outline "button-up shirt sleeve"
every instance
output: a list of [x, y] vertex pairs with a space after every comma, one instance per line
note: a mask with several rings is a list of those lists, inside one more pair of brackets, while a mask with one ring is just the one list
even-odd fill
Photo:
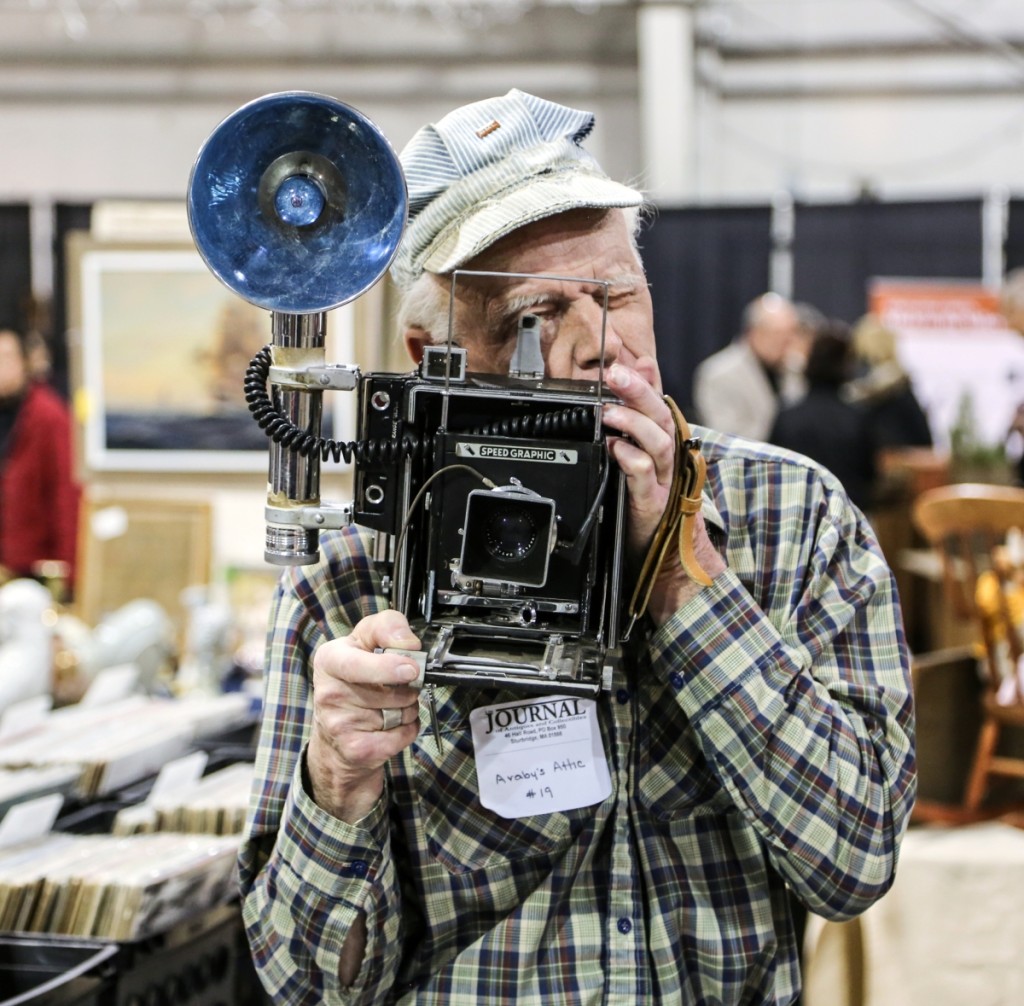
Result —
[[[350, 623], [370, 610], [345, 611], [345, 603], [332, 604], [334, 590], [317, 599], [306, 584], [322, 590], [332, 574], [326, 567], [303, 584], [301, 597], [287, 574], [275, 600], [268, 647], [263, 727], [257, 756], [256, 787], [239, 864], [243, 914], [256, 967], [275, 1000], [292, 1004], [359, 1004], [378, 1001], [379, 988], [393, 985], [401, 941], [398, 883], [390, 849], [386, 795], [364, 819], [353, 826], [333, 818], [314, 803], [303, 782], [303, 760], [313, 697], [309, 681], [312, 652], [325, 637], [343, 634]], [[341, 950], [348, 933], [360, 913], [367, 919], [367, 949], [361, 969], [352, 987], [341, 988], [337, 977]], [[345, 555], [349, 562], [337, 584], [355, 588], [358, 577], [367, 573], [360, 555]], [[346, 605], [373, 603], [373, 590], [361, 594], [348, 589]]]
[[[694, 729], [705, 758], [742, 815], [759, 834], [773, 864], [812, 910], [830, 918], [847, 918], [865, 909], [890, 887], [915, 788], [909, 665], [893, 578], [865, 521], [849, 504], [834, 479], [809, 466], [783, 465], [765, 479], [763, 463], [755, 489], [748, 480], [738, 520], [767, 519], [768, 509], [759, 509], [758, 498], [773, 498], [772, 526], [763, 532], [759, 549], [749, 549], [750, 535], [735, 535], [743, 546], [726, 549], [731, 568], [652, 635], [650, 649], [653, 671], [669, 682]], [[739, 502], [724, 495], [716, 501], [730, 523], [729, 508]]]

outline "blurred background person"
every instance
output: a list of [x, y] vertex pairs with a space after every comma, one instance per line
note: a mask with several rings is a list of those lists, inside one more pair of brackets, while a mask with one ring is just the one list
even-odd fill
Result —
[[49, 382], [52, 375], [52, 353], [45, 337], [38, 331], [31, 330], [25, 335], [26, 359], [29, 379], [45, 382]]
[[823, 465], [839, 479], [853, 501], [862, 511], [868, 509], [872, 503], [876, 469], [876, 445], [873, 439], [870, 417], [862, 407], [846, 400], [841, 390], [852, 376], [854, 360], [849, 330], [843, 322], [829, 321], [817, 332], [811, 343], [804, 372], [808, 388], [800, 401], [780, 409], [768, 437], [771, 443], [800, 453]]
[[[1024, 267], [1009, 271], [1004, 279], [1000, 293], [1000, 310], [1009, 327], [1024, 338]], [[1008, 439], [1019, 451], [1017, 458], [1017, 481], [1024, 485], [1024, 402], [1020, 402], [1008, 428]]]
[[1008, 326], [1020, 334], [1024, 336], [1024, 268], [1019, 268], [1009, 271], [1004, 278], [1000, 291], [1000, 310]]
[[875, 315], [867, 313], [853, 327], [852, 338], [855, 375], [846, 390], [848, 400], [863, 406], [871, 418], [874, 439], [879, 449], [907, 447], [933, 447], [933, 439], [927, 416], [914, 391], [911, 379], [898, 359], [896, 334]]
[[27, 341], [20, 333], [8, 329], [0, 330], [0, 582], [17, 577], [40, 577], [41, 564], [48, 561], [60, 562], [67, 591], [71, 590], [74, 580], [80, 487], [75, 480], [71, 415], [63, 399], [44, 382], [31, 378]]
[[780, 406], [794, 394], [790, 384], [802, 357], [807, 338], [799, 313], [792, 302], [774, 293], [767, 293], [750, 303], [744, 311], [741, 332], [732, 343], [702, 361], [695, 370], [693, 398], [700, 422], [713, 429], [764, 441], [767, 437]]
[[1017, 408], [1014, 416], [1011, 421], [1008, 433], [1008, 439], [1011, 444], [1015, 441], [1019, 453], [1017, 457], [1017, 483], [1024, 485], [1024, 401]]

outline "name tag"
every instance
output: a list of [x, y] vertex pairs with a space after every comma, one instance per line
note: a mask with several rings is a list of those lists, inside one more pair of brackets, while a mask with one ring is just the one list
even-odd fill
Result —
[[611, 781], [597, 717], [596, 702], [586, 697], [549, 696], [476, 708], [470, 715], [481, 804], [500, 816], [509, 819], [570, 810], [599, 803], [611, 794]]

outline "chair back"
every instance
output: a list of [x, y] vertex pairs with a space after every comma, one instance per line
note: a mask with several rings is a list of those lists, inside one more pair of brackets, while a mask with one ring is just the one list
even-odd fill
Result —
[[[1024, 528], [1024, 488], [999, 485], [964, 483], [934, 488], [921, 493], [912, 506], [912, 522], [926, 541], [940, 556], [944, 590], [951, 609], [958, 618], [975, 623], [989, 657], [988, 625], [977, 610], [976, 597], [979, 576], [991, 568], [993, 551], [1003, 542], [1011, 528]], [[990, 678], [996, 668], [989, 666]]]
[[973, 627], [985, 680], [980, 704], [981, 720], [974, 756], [960, 807], [925, 806], [914, 809], [916, 819], [965, 822], [982, 819], [999, 806], [990, 782], [999, 777], [1024, 780], [1024, 760], [1000, 746], [1005, 727], [1024, 728], [1024, 708], [1016, 669], [1021, 656], [1016, 563], [1005, 563], [1009, 550], [1002, 546], [1012, 528], [1024, 528], [1024, 488], [981, 484], [957, 484], [928, 490], [919, 495], [911, 510], [913, 523], [930, 546], [940, 555], [947, 603], [957, 617], [969, 621]]

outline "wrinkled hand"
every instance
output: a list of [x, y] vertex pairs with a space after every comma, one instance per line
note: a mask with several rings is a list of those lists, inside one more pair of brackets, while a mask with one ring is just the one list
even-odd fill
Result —
[[[666, 506], [675, 469], [675, 427], [671, 413], [663, 398], [659, 371], [653, 358], [645, 356], [638, 359], [632, 369], [618, 362], [610, 366], [604, 378], [624, 404], [606, 406], [604, 422], [630, 438], [609, 438], [609, 449], [626, 478], [629, 500], [629, 522], [628, 545], [632, 567], [639, 568]], [[672, 546], [667, 553], [649, 602], [648, 613], [658, 626], [702, 588], [688, 578], [679, 561], [678, 549]], [[712, 579], [725, 568], [725, 562], [710, 541], [702, 517], [698, 514], [694, 524], [695, 557]]]
[[[307, 768], [315, 802], [335, 817], [353, 823], [367, 814], [382, 793], [386, 761], [415, 741], [419, 730], [418, 690], [408, 684], [418, 677], [418, 669], [400, 654], [375, 653], [375, 648], [396, 647], [418, 651], [420, 644], [401, 613], [389, 610], [361, 619], [348, 636], [323, 643], [315, 652], [313, 662], [314, 715], [307, 753]], [[384, 710], [400, 710], [401, 724], [384, 731]]]

